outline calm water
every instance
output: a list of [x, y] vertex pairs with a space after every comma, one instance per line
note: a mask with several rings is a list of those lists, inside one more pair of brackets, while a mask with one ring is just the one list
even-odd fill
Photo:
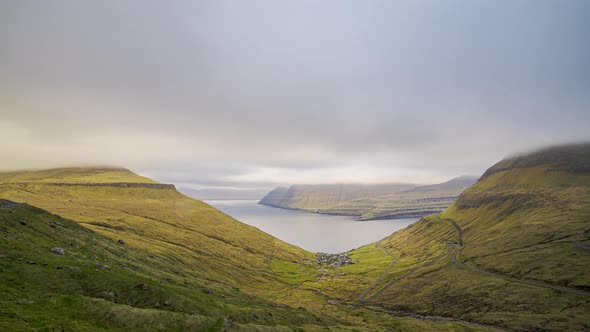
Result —
[[239, 220], [245, 223], [256, 227], [276, 237], [310, 251], [317, 252], [337, 253], [347, 251], [379, 240], [389, 235], [395, 231], [406, 227], [418, 219], [406, 219], [363, 221], [355, 221], [352, 217], [324, 215], [301, 211], [288, 210], [260, 205], [256, 201], [248, 200], [211, 200], [206, 202]]

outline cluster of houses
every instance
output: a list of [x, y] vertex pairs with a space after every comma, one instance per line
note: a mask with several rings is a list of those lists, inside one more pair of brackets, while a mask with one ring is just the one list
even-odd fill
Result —
[[335, 269], [341, 266], [353, 264], [354, 263], [347, 253], [332, 254], [322, 253], [316, 253], [316, 263], [321, 266], [331, 267]]

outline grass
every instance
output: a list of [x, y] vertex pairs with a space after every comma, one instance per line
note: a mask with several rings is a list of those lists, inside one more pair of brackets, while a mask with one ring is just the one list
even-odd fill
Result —
[[[0, 246], [1, 283], [0, 328], [10, 330], [47, 330], [51, 327], [79, 330], [222, 330], [228, 318], [235, 322], [234, 330], [355, 331], [491, 330], [495, 326], [518, 330], [590, 330], [590, 302], [587, 297], [518, 283], [457, 266], [448, 253], [450, 245], [460, 241], [450, 219], [462, 229], [462, 245], [458, 258], [468, 265], [518, 279], [535, 281], [578, 290], [590, 290], [590, 254], [575, 247], [575, 243], [589, 243], [590, 197], [590, 145], [572, 149], [548, 150], [499, 162], [442, 213], [429, 216], [379, 242], [349, 252], [355, 264], [322, 271], [314, 263], [314, 255], [239, 222], [204, 203], [190, 199], [172, 188], [100, 186], [87, 186], [89, 179], [142, 183], [142, 178], [119, 170], [101, 170], [120, 175], [101, 175], [94, 168], [85, 175], [83, 170], [53, 171], [41, 175], [30, 172], [0, 176], [0, 197], [35, 205], [49, 212], [26, 206], [0, 211], [2, 223]], [[56, 181], [67, 182], [69, 171], [79, 186], [55, 185]], [[54, 245], [67, 249], [65, 257], [49, 252]], [[374, 285], [368, 293], [369, 303], [359, 303], [358, 297]], [[57, 265], [81, 267], [81, 274], [67, 268], [57, 269]], [[135, 287], [139, 282], [151, 285], [147, 292]], [[97, 269], [96, 263], [111, 265], [111, 270]], [[411, 315], [426, 315], [431, 319], [417, 319]], [[203, 288], [213, 289], [213, 293], [203, 293]], [[116, 244], [118, 239], [125, 240], [125, 245]], [[117, 293], [114, 301], [109, 292]]]
[[[198, 330], [218, 327], [218, 318], [230, 318], [238, 324], [273, 325], [300, 325], [306, 323], [317, 323], [317, 317], [306, 311], [295, 310], [239, 291], [221, 282], [216, 283], [206, 279], [188, 278], [165, 271], [173, 268], [174, 264], [165, 259], [153, 258], [147, 253], [119, 243], [113, 239], [95, 233], [71, 221], [29, 206], [0, 211], [0, 217], [2, 221], [0, 251], [3, 256], [0, 260], [2, 271], [2, 324], [15, 327], [8, 330], [18, 330], [25, 321], [30, 328], [41, 330], [61, 327], [62, 322], [67, 328], [78, 330], [101, 328], [108, 330], [136, 329], [140, 327], [144, 330]], [[66, 255], [51, 254], [52, 247], [65, 248]], [[141, 283], [147, 284], [149, 289], [143, 290], [136, 286]], [[204, 292], [204, 287], [213, 290], [208, 294]], [[70, 267], [79, 268], [81, 272], [74, 272]], [[110, 269], [103, 269], [98, 265], [108, 265]]]
[[[491, 168], [481, 180], [462, 193], [456, 203], [440, 214], [429, 216], [383, 240], [380, 244], [401, 257], [370, 295], [375, 293], [390, 281], [414, 268], [419, 268], [385, 289], [372, 303], [395, 311], [408, 311], [421, 314], [452, 317], [519, 330], [542, 330], [553, 331], [590, 329], [590, 303], [587, 297], [511, 282], [456, 266], [448, 255], [426, 266], [421, 265], [445, 252], [450, 242], [458, 241], [457, 234], [448, 219], [454, 220], [462, 229], [463, 244], [459, 257], [462, 262], [507, 276], [582, 290], [590, 290], [590, 254], [575, 248], [575, 243], [590, 241], [588, 226], [590, 215], [590, 174], [582, 170], [584, 163], [579, 161], [590, 155], [590, 146], [586, 146], [586, 154], [578, 152], [569, 155], [558, 152], [559, 157], [532, 154], [513, 161], [504, 161]], [[344, 301], [355, 302], [356, 286], [366, 288], [373, 276], [367, 278], [365, 262], [373, 261], [375, 253], [367, 246], [351, 253], [360, 263], [348, 268], [345, 282], [326, 283], [321, 290], [333, 296], [341, 295]]]
[[[82, 169], [3, 175], [4, 182], [0, 182], [0, 197], [37, 206], [43, 209], [26, 205], [15, 209], [0, 209], [1, 230], [0, 249], [1, 282], [0, 329], [15, 331], [77, 330], [98, 331], [142, 330], [147, 331], [224, 330], [228, 319], [234, 322], [233, 331], [293, 330], [372, 331], [421, 330], [425, 327], [440, 330], [462, 329], [465, 324], [444, 322], [424, 322], [414, 318], [397, 318], [369, 309], [332, 305], [312, 287], [317, 273], [313, 254], [279, 240], [253, 227], [240, 223], [205, 203], [188, 198], [171, 188], [103, 186], [85, 185], [95, 180], [107, 178], [116, 183], [125, 182], [143, 183], [142, 177], [134, 177], [133, 173], [104, 169], [106, 173], [125, 174], [125, 178], [98, 174], [93, 168], [86, 177]], [[78, 186], [55, 185], [69, 182], [66, 174], [71, 171]], [[51, 253], [50, 249], [57, 246], [67, 250], [64, 256]], [[140, 282], [148, 285], [148, 291], [136, 287]], [[80, 268], [81, 272], [73, 272], [70, 267]], [[52, 181], [45, 181], [43, 176], [50, 176]], [[111, 267], [104, 270], [97, 263]], [[205, 288], [213, 290], [208, 294]]]

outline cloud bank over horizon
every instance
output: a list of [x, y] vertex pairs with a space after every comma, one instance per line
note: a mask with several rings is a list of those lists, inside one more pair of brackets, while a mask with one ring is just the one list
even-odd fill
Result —
[[0, 146], [1, 170], [87, 165], [111, 165], [128, 167], [162, 181], [183, 183], [186, 187], [254, 191], [289, 183], [374, 182], [404, 182], [433, 183], [464, 174], [477, 175], [506, 155], [549, 145], [590, 140], [590, 45], [586, 40], [590, 25], [590, 4], [586, 1], [433, 1], [409, 2], [372, 1], [173, 1], [164, 3], [148, 1], [123, 1], [110, 4], [98, 1], [6, 2], [0, 4]]

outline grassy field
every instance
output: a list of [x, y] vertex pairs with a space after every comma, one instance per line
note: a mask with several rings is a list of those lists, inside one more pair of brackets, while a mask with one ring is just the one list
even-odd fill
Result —
[[[377, 331], [470, 330], [472, 326], [459, 322], [421, 320], [410, 317], [394, 317], [375, 309], [331, 304], [323, 294], [309, 285], [318, 284], [315, 279], [318, 273], [313, 254], [279, 240], [255, 228], [238, 222], [205, 203], [188, 198], [170, 187], [125, 187], [120, 183], [154, 183], [128, 171], [119, 169], [88, 169], [66, 169], [35, 172], [0, 174], [0, 197], [30, 204], [10, 209], [0, 209], [1, 231], [0, 249], [2, 272], [0, 330], [23, 331], [79, 330], [94, 331], [144, 330], [148, 331], [291, 330]], [[53, 247], [63, 248], [67, 252], [63, 256], [50, 252]], [[149, 286], [146, 291], [137, 286], [143, 283]], [[92, 183], [113, 184], [97, 186]]]

